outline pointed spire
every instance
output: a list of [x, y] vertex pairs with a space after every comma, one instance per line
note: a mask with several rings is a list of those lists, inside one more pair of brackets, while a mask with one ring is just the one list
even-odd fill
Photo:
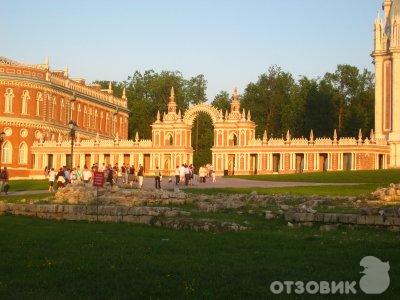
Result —
[[250, 121], [251, 121], [251, 114], [249, 109], [247, 115], [247, 120]]
[[233, 93], [233, 100], [236, 100], [236, 102], [238, 98], [238, 94], [237, 87], [235, 87]]
[[175, 102], [175, 96], [174, 87], [172, 86], [171, 88], [169, 100], [171, 102]]
[[375, 141], [375, 136], [374, 131], [372, 128], [370, 134], [370, 139], [371, 141]]
[[361, 127], [359, 130], [358, 136], [358, 140], [361, 141], [363, 137]]
[[314, 140], [314, 134], [312, 128], [310, 132], [310, 137], [309, 138], [310, 142], [313, 142]]
[[45, 59], [44, 66], [45, 64], [46, 69], [49, 69], [49, 65], [50, 61], [48, 55]]
[[112, 87], [112, 83], [110, 80], [109, 85], [107, 92], [110, 94], [114, 93], [113, 92]]
[[68, 64], [64, 69], [64, 77], [69, 77], [69, 71]]
[[139, 142], [139, 136], [138, 132], [136, 132], [135, 137], [135, 142]]
[[265, 129], [263, 135], [263, 140], [266, 141], [267, 141], [268, 137], [267, 135], [267, 131]]
[[291, 136], [290, 131], [288, 128], [286, 135], [286, 141], [290, 141], [291, 140]]
[[335, 128], [334, 131], [333, 137], [334, 141], [337, 141], [338, 138], [337, 131]]
[[182, 114], [180, 109], [179, 108], [178, 115], [178, 119], [182, 119]]
[[158, 109], [157, 114], [157, 121], [160, 121], [160, 112]]
[[242, 120], [246, 120], [246, 114], [245, 109], [243, 109], [242, 114]]
[[126, 88], [125, 87], [123, 88], [122, 99], [127, 100], [126, 93]]
[[227, 110], [225, 113], [225, 120], [228, 120], [229, 118], [229, 114]]

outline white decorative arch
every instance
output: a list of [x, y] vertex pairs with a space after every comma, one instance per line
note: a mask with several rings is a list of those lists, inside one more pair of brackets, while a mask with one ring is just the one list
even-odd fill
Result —
[[12, 152], [13, 150], [11, 142], [7, 140], [2, 144], [1, 155], [2, 163], [7, 164], [11, 164], [12, 162]]
[[41, 111], [40, 106], [41, 108], [41, 102], [43, 102], [43, 96], [42, 92], [37, 92], [36, 99], [36, 116], [40, 116]]
[[28, 100], [30, 100], [30, 95], [28, 90], [24, 90], [21, 97], [21, 114], [26, 115], [28, 114]]
[[5, 103], [4, 112], [7, 113], [12, 113], [13, 111], [13, 103], [14, 93], [12, 88], [7, 88], [5, 94], [4, 93], [5, 99]]
[[28, 147], [26, 143], [25, 142], [21, 142], [19, 146], [19, 164], [27, 164], [28, 162]]
[[213, 125], [218, 121], [220, 113], [220, 111], [216, 108], [209, 104], [205, 103], [201, 103], [193, 106], [186, 111], [184, 115], [183, 120], [186, 125], [192, 126], [195, 119], [198, 115], [199, 113], [203, 112], [209, 115], [211, 118]]

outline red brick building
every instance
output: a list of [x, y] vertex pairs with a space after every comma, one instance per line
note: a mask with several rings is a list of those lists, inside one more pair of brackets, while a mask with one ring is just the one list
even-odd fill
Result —
[[1, 166], [7, 166], [12, 177], [25, 177], [35, 175], [33, 171], [33, 157], [30, 151], [34, 141], [40, 140], [47, 141], [68, 139], [69, 130], [67, 125], [71, 119], [77, 123], [77, 135], [84, 139], [94, 138], [98, 134], [100, 138], [109, 139], [117, 136], [123, 139], [128, 138], [128, 119], [127, 100], [124, 94], [122, 98], [114, 97], [111, 86], [106, 90], [101, 90], [100, 85], [86, 85], [85, 80], [69, 78], [68, 70], [60, 71], [50, 70], [48, 63], [35, 65], [26, 65], [4, 58], [0, 57], [0, 93], [2, 100], [0, 104], [0, 131], [5, 132], [5, 138], [2, 144], [0, 156]]

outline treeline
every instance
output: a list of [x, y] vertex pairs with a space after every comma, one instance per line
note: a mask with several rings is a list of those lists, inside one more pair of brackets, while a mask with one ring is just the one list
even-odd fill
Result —
[[[308, 137], [312, 128], [316, 136], [332, 136], [335, 128], [340, 136], [356, 136], [360, 127], [366, 135], [373, 128], [374, 120], [374, 75], [367, 70], [360, 70], [356, 67], [348, 65], [339, 65], [334, 73], [326, 73], [322, 78], [312, 79], [304, 76], [297, 80], [288, 72], [284, 72], [281, 68], [273, 66], [265, 73], [260, 75], [257, 82], [249, 83], [239, 98], [244, 109], [251, 111], [252, 119], [257, 125], [256, 132], [260, 137], [266, 129], [269, 137], [281, 137], [289, 129], [294, 137]], [[207, 82], [203, 75], [199, 75], [185, 79], [179, 71], [163, 71], [158, 73], [150, 69], [142, 73], [137, 71], [124, 82], [113, 82], [114, 95], [120, 96], [125, 85], [130, 112], [129, 127], [129, 136], [133, 137], [137, 131], [141, 138], [151, 138], [151, 124], [155, 119], [158, 109], [162, 113], [166, 108], [171, 86], [175, 89], [176, 102], [183, 113], [189, 105], [206, 101]], [[200, 114], [194, 125], [192, 136], [192, 144], [195, 151], [195, 164], [200, 165], [210, 161], [213, 132], [211, 121], [208, 116]], [[229, 92], [222, 91], [213, 99], [212, 104], [218, 108], [225, 110], [229, 109]], [[108, 87], [108, 81], [98, 81], [104, 88]]]

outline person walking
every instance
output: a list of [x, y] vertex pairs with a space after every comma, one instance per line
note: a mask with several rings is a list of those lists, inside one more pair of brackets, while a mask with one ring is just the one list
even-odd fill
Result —
[[52, 169], [49, 172], [49, 187], [48, 191], [50, 192], [54, 192], [54, 184], [56, 177], [57, 173], [55, 172], [54, 168], [50, 168]]
[[185, 186], [188, 186], [189, 185], [190, 177], [190, 170], [188, 165], [185, 165]]
[[138, 176], [138, 188], [141, 189], [143, 185], [144, 169], [142, 165], [140, 164], [139, 163], [139, 168], [137, 176]]
[[161, 171], [160, 171], [158, 166], [157, 165], [155, 172], [155, 188], [157, 189], [161, 189]]
[[135, 168], [133, 164], [131, 167], [129, 167], [127, 171], [128, 171], [128, 184], [132, 187], [133, 187], [133, 183], [135, 179]]
[[0, 171], [0, 178], [1, 182], [0, 193], [3, 192], [7, 195], [9, 188], [10, 188], [9, 183], [9, 174], [6, 166], [5, 168], [4, 166], [3, 170]]
[[179, 165], [177, 165], [175, 171], [175, 185], [178, 186], [180, 181], [180, 169]]

